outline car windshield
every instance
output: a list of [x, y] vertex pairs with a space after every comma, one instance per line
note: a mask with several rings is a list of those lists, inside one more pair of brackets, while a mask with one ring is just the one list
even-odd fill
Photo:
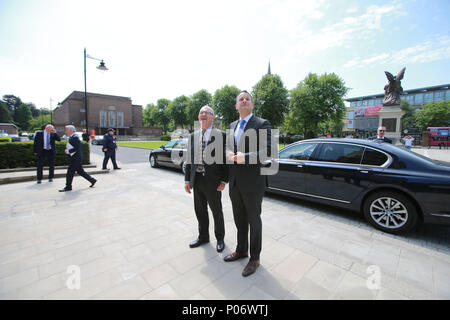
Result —
[[166, 148], [171, 148], [180, 140], [172, 140], [170, 141], [163, 146]]

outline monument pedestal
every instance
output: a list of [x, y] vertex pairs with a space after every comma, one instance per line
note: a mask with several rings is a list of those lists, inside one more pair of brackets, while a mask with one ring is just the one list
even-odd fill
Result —
[[378, 110], [379, 120], [379, 127], [383, 126], [387, 128], [386, 129], [385, 136], [392, 139], [394, 145], [396, 144], [400, 144], [401, 134], [401, 119], [405, 112], [401, 110], [400, 105], [394, 106], [383, 106], [379, 112]]

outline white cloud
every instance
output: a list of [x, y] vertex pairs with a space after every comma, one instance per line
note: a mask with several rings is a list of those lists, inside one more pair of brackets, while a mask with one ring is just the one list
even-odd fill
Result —
[[388, 62], [392, 62], [396, 64], [421, 63], [425, 63], [442, 60], [450, 59], [450, 37], [446, 36], [440, 36], [433, 40], [428, 40], [415, 45], [403, 49], [380, 54], [366, 58], [362, 58], [358, 57], [351, 60], [344, 64], [344, 68], [364, 67], [369, 65], [378, 64], [385, 64]]

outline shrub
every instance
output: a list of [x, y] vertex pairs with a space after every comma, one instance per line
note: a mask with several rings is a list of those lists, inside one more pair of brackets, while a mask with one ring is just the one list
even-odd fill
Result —
[[[30, 167], [36, 167], [36, 156], [33, 151], [33, 140], [28, 142], [0, 143], [0, 169]], [[64, 151], [66, 146], [65, 140], [60, 142], [56, 142], [57, 153], [55, 159], [55, 166], [63, 166], [68, 164], [67, 156]], [[82, 141], [83, 164], [90, 164], [90, 155], [89, 144]]]
[[171, 140], [171, 136], [169, 135], [163, 135], [162, 137], [161, 135], [161, 140], [164, 141], [170, 141]]
[[9, 137], [0, 137], [0, 143], [5, 142], [12, 142], [12, 138], [8, 136]]

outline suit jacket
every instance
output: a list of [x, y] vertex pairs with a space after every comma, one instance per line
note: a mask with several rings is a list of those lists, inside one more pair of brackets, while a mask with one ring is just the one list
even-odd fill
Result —
[[[261, 174], [261, 170], [262, 166], [260, 156], [263, 155], [270, 157], [271, 147], [271, 126], [268, 120], [257, 117], [253, 115], [249, 120], [242, 135], [238, 147], [234, 142], [234, 135], [228, 137], [227, 148], [229, 151], [234, 149], [235, 153], [238, 150], [244, 150], [245, 159], [245, 163], [241, 164], [236, 163], [229, 165], [230, 192], [236, 185], [240, 185], [240, 190], [246, 192], [257, 192], [264, 193], [267, 182], [267, 177]], [[249, 136], [245, 136], [245, 133], [250, 129], [256, 130], [257, 144], [256, 150], [250, 150]], [[230, 130], [234, 133], [238, 126], [240, 121], [238, 120], [230, 124]], [[259, 129], [265, 129], [267, 133], [266, 137], [261, 136]], [[256, 164], [250, 164], [250, 160], [253, 163], [256, 157]], [[265, 138], [264, 141], [260, 139]]]
[[112, 151], [116, 149], [117, 145], [116, 146], [115, 138], [107, 133], [104, 135], [103, 142], [103, 149], [106, 148], [109, 150], [107, 151]]
[[392, 145], [392, 140], [390, 138], [384, 137], [384, 139], [380, 139], [376, 136], [371, 136], [373, 137], [369, 137], [369, 140], [372, 140], [377, 141], [391, 143]]
[[[34, 143], [33, 147], [34, 153], [38, 153], [36, 154], [41, 155], [44, 149], [44, 132], [42, 131], [38, 131], [40, 132], [37, 132], [34, 138]], [[50, 135], [50, 143], [51, 149], [49, 150], [55, 154], [57, 153], [55, 142], [55, 141], [59, 141], [61, 140], [58, 134], [51, 132]]]
[[[216, 190], [221, 182], [228, 182], [228, 167], [226, 163], [225, 153], [226, 147], [226, 133], [215, 128], [212, 128], [210, 136], [204, 151], [204, 154], [210, 153], [212, 157], [216, 157], [216, 151], [222, 151], [222, 164], [214, 162], [213, 164], [204, 164], [205, 171], [205, 175], [208, 186], [211, 190]], [[199, 130], [189, 135], [188, 142], [185, 176], [185, 182], [189, 181], [191, 185], [191, 189], [195, 184], [196, 169], [199, 165], [194, 163], [195, 152], [199, 149], [196, 148], [201, 148], [200, 139], [201, 131]], [[209, 149], [214, 147], [212, 144], [215, 140], [216, 134], [217, 136], [222, 135], [222, 150], [216, 149]]]
[[72, 156], [68, 155], [69, 160], [69, 164], [81, 164], [83, 158], [82, 153], [81, 142], [78, 136], [76, 135], [72, 135], [68, 140], [68, 141], [72, 146], [72, 148], [68, 150], [71, 155], [74, 151], [75, 152]]

